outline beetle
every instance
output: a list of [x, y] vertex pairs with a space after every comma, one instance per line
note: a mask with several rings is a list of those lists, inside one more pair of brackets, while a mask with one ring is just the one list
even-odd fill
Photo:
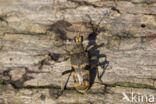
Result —
[[[89, 53], [90, 50], [96, 47], [92, 46], [88, 48], [86, 50], [83, 45], [83, 36], [78, 35], [74, 38], [75, 44], [74, 48], [70, 51], [65, 49], [66, 53], [70, 58], [71, 68], [71, 70], [67, 70], [63, 72], [62, 71], [62, 76], [66, 74], [71, 73], [73, 78], [74, 84], [74, 86], [78, 92], [85, 93], [90, 87], [90, 76], [91, 64], [89, 60], [90, 60]], [[56, 98], [57, 98], [62, 95], [63, 91], [65, 90], [66, 84], [62, 85], [63, 80], [61, 80], [61, 91], [58, 93]], [[97, 71], [97, 75], [100, 82], [100, 83], [104, 84], [100, 78], [98, 70]]]
[[83, 41], [83, 37], [79, 35], [77, 36], [76, 36], [74, 40], [75, 40], [76, 45], [75, 46], [72, 50], [72, 52], [74, 53], [70, 54], [71, 67], [73, 71], [72, 74], [72, 75], [74, 82], [74, 87], [75, 87], [77, 91], [82, 92], [86, 92], [86, 89], [87, 91], [90, 85], [90, 81], [89, 68], [89, 60], [87, 50], [86, 52], [82, 43]]

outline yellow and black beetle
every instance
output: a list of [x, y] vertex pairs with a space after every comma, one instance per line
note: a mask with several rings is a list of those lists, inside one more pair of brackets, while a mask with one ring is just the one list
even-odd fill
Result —
[[[67, 70], [63, 72], [62, 71], [62, 76], [68, 73], [72, 73], [72, 75], [74, 82], [74, 86], [78, 92], [84, 93], [85, 92], [89, 89], [90, 85], [90, 74], [91, 66], [89, 62], [90, 58], [89, 60], [89, 50], [96, 47], [90, 46], [92, 47], [89, 47], [86, 51], [83, 45], [83, 37], [79, 35], [77, 35], [74, 39], [76, 44], [75, 44], [74, 48], [70, 51], [69, 50], [65, 50], [68, 56], [70, 56], [71, 66], [71, 70]], [[66, 86], [66, 84], [63, 86], [62, 82], [64, 81], [61, 81], [61, 92], [58, 93], [57, 97], [61, 95], [63, 92]], [[99, 72], [97, 72], [98, 78], [101, 83], [103, 83], [100, 78], [99, 76]]]

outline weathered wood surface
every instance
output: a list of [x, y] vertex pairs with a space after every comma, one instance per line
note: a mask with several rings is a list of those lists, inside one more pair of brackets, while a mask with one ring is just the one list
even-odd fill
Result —
[[[71, 103], [95, 103], [104, 104], [102, 103], [111, 104], [121, 104], [125, 102], [122, 98], [123, 97], [122, 92], [129, 92], [127, 93], [136, 92], [143, 94], [152, 95], [156, 97], [155, 93], [156, 83], [156, 8], [156, 0], [150, 0], [105, 0], [56, 0], [58, 1], [48, 0], [44, 1], [38, 0], [1, 0], [0, 3], [0, 78], [1, 82], [0, 103], [9, 103], [10, 96], [13, 99], [17, 99], [17, 101], [12, 101], [12, 103], [26, 104], [31, 102], [32, 104]], [[60, 86], [61, 76], [61, 72], [70, 68], [70, 60], [63, 61], [64, 52], [64, 48], [71, 49], [74, 44], [73, 37], [80, 32], [84, 37], [84, 43], [85, 47], [91, 44], [105, 44], [98, 49], [91, 51], [100, 57], [98, 61], [102, 62], [105, 68], [98, 67], [101, 73], [104, 71], [101, 79], [108, 85], [105, 92], [105, 85], [97, 85], [98, 80], [96, 79], [88, 94], [82, 95], [72, 90], [68, 90], [57, 100], [52, 97]], [[90, 35], [93, 31], [90, 23], [91, 19], [95, 28], [103, 16], [105, 16], [100, 24], [99, 31], [95, 37]], [[72, 88], [73, 86], [72, 77], [69, 81], [67, 88]], [[6, 94], [5, 86], [8, 88], [11, 94]], [[69, 75], [65, 75], [64, 80], [65, 81]], [[42, 90], [37, 88], [43, 86]], [[43, 92], [44, 97], [42, 99], [41, 96]], [[50, 54], [51, 59], [47, 60]], [[125, 88], [125, 83], [126, 85], [129, 88]], [[27, 89], [31, 86], [32, 89]], [[114, 87], [116, 86], [123, 86], [121, 87]], [[126, 102], [128, 104], [133, 102]], [[132, 87], [138, 87], [136, 88], [130, 88]], [[35, 99], [31, 99], [35, 97]]]

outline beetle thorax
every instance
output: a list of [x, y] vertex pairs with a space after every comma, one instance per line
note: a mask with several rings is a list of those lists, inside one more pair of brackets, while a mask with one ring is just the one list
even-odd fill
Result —
[[83, 44], [76, 44], [73, 50], [73, 53], [79, 53], [84, 52], [84, 49]]

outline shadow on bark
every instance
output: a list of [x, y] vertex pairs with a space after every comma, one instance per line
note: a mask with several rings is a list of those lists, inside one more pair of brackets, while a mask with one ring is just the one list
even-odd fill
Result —
[[[107, 56], [104, 54], [100, 54], [100, 50], [97, 49], [104, 46], [104, 44], [103, 43], [99, 45], [96, 43], [96, 39], [98, 34], [100, 33], [100, 29], [99, 26], [102, 21], [107, 14], [105, 16], [105, 13], [102, 19], [101, 17], [101, 19], [97, 25], [96, 27], [95, 27], [91, 18], [89, 15], [87, 15], [90, 20], [90, 24], [92, 29], [92, 31], [88, 36], [89, 44], [88, 42], [87, 48], [91, 47], [92, 46], [96, 48], [94, 48], [89, 51], [90, 65], [91, 65], [90, 68], [90, 89], [94, 83], [98, 70], [98, 69], [99, 64], [102, 68], [103, 69], [101, 74], [99, 74], [99, 79], [102, 81], [101, 79], [105, 71], [109, 64], [109, 61], [107, 61]], [[101, 58], [105, 58], [106, 59], [102, 62], [99, 62], [100, 57]], [[104, 93], [105, 91], [107, 89], [104, 89]], [[105, 85], [106, 87], [106, 84]]]
[[[24, 67], [25, 71], [26, 71], [22, 76], [20, 79], [14, 80], [13, 80], [11, 75], [10, 72], [15, 69], [11, 68], [9, 68], [3, 72], [1, 73], [0, 74], [1, 75], [9, 78], [6, 80], [1, 80], [3, 81], [2, 85], [4, 85], [11, 84], [13, 88], [14, 86], [15, 89], [19, 89], [24, 87], [24, 84], [26, 81], [34, 79], [33, 77], [28, 74], [36, 73], [34, 74], [44, 73], [48, 73], [50, 72], [40, 71], [32, 71], [30, 70], [26, 67]], [[23, 68], [22, 66], [21, 68]]]

